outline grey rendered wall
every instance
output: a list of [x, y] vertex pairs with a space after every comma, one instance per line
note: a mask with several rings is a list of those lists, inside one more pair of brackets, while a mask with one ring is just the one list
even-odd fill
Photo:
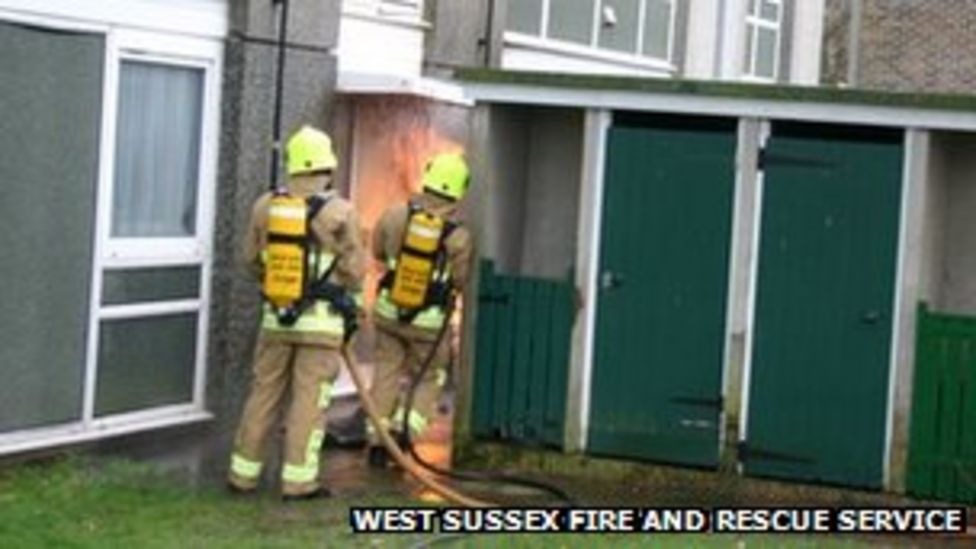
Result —
[[976, 316], [976, 136], [955, 134], [949, 138], [946, 146], [947, 162], [946, 214], [943, 232], [945, 251], [940, 305], [942, 309], [949, 312]]
[[576, 251], [576, 228], [578, 223], [583, 124], [582, 111], [570, 109], [530, 108], [502, 105], [478, 107], [472, 117], [472, 154], [475, 182], [469, 207], [482, 255], [494, 260], [498, 270], [505, 273], [565, 280], [572, 273]]
[[936, 310], [961, 314], [976, 315], [976, 136], [957, 133], [936, 132], [932, 134], [927, 176], [927, 195], [924, 205], [924, 223], [921, 250], [921, 266], [919, 299], [926, 301]]
[[471, 127], [473, 184], [469, 202], [472, 224], [482, 257], [494, 259], [497, 269], [505, 272], [518, 272], [522, 255], [522, 237], [524, 227], [525, 189], [527, 178], [529, 119], [530, 110], [515, 107], [478, 106], [473, 114]]
[[[250, 364], [259, 311], [258, 288], [241, 267], [239, 253], [242, 236], [253, 200], [267, 187], [269, 181], [275, 49], [262, 41], [276, 38], [276, 20], [269, 0], [244, 0], [230, 3], [231, 33], [226, 44], [214, 254], [215, 258], [208, 363], [208, 408], [218, 416], [215, 426], [224, 440], [231, 436], [250, 378]], [[286, 63], [283, 127], [285, 136], [304, 122], [329, 129], [336, 75], [336, 58], [330, 50], [336, 45], [339, 0], [290, 0], [289, 51]], [[226, 456], [219, 452], [214, 454], [219, 467]]]
[[536, 109], [531, 122], [529, 156], [533, 160], [529, 163], [526, 194], [523, 245], [520, 271], [522, 275], [554, 279], [572, 279], [576, 255], [576, 229], [578, 224], [582, 161], [583, 131], [583, 111], [563, 109]]

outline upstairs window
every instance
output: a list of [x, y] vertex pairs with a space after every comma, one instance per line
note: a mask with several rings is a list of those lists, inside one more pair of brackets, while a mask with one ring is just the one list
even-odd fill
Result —
[[748, 78], [764, 81], [775, 81], [778, 77], [780, 58], [783, 15], [784, 8], [782, 0], [749, 0], [749, 10], [746, 17], [746, 38], [744, 53], [744, 75]]
[[511, 32], [535, 37], [572, 46], [581, 46], [611, 53], [644, 57], [666, 62], [671, 62], [675, 15], [675, 0], [511, 0], [508, 4], [506, 29]]

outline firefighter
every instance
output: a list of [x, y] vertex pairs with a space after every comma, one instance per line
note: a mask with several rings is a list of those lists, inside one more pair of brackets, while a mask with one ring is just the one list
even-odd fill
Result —
[[[448, 330], [448, 304], [454, 294], [462, 290], [468, 278], [472, 253], [471, 235], [457, 220], [457, 207], [467, 190], [470, 179], [469, 169], [462, 155], [443, 153], [433, 156], [424, 169], [422, 194], [412, 196], [407, 203], [391, 207], [384, 212], [375, 229], [372, 241], [372, 252], [375, 259], [384, 265], [386, 271], [380, 280], [373, 316], [376, 329], [375, 370], [371, 395], [389, 430], [401, 441], [406, 397], [401, 383], [404, 377], [415, 375], [430, 356], [433, 360], [418, 385], [407, 420], [411, 435], [421, 435], [430, 424], [446, 377], [450, 354], [450, 337], [441, 329]], [[368, 463], [375, 467], [386, 467], [388, 456], [371, 424], [368, 428]]]
[[287, 188], [266, 193], [255, 202], [244, 246], [245, 259], [262, 283], [263, 315], [253, 363], [254, 377], [236, 436], [230, 465], [229, 486], [234, 492], [251, 493], [257, 488], [264, 461], [266, 441], [287, 393], [291, 401], [284, 413], [284, 448], [281, 474], [283, 499], [292, 500], [328, 496], [330, 491], [319, 481], [319, 464], [327, 409], [333, 384], [341, 368], [340, 348], [353, 329], [356, 309], [355, 293], [360, 291], [366, 260], [358, 218], [351, 204], [338, 196], [332, 185], [337, 162], [329, 135], [307, 126], [294, 133], [286, 145]]

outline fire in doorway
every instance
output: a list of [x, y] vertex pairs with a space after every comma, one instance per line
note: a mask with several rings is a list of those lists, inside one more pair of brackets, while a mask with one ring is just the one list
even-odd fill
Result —
[[[365, 232], [364, 241], [370, 243], [372, 231], [383, 212], [391, 205], [405, 203], [412, 194], [421, 191], [421, 177], [425, 163], [434, 154], [441, 152], [464, 152], [469, 112], [467, 108], [423, 99], [396, 95], [353, 96], [347, 104], [350, 127], [349, 151], [345, 153], [349, 160], [349, 194], [358, 211]], [[352, 408], [334, 413], [328, 429], [328, 442], [341, 446], [358, 446], [364, 443], [365, 417], [354, 402]], [[369, 371], [372, 363], [373, 332], [368, 325], [363, 327], [356, 343], [355, 353]], [[382, 273], [382, 265], [371, 261], [365, 278], [364, 306], [371, 311], [377, 281]], [[453, 331], [452, 351], [459, 350], [460, 321], [463, 304], [459, 298], [452, 317]], [[450, 390], [455, 379], [456, 362], [449, 371], [447, 385]], [[447, 389], [441, 411], [448, 411], [451, 391]], [[339, 385], [348, 385], [348, 381], [340, 380]]]
[[[412, 193], [419, 192], [421, 186], [420, 179], [424, 164], [431, 155], [440, 152], [463, 152], [467, 126], [467, 108], [422, 99], [393, 95], [359, 96], [353, 103], [352, 158], [350, 178], [350, 195], [361, 216], [361, 221], [369, 236], [382, 213], [389, 205], [405, 202]], [[373, 288], [380, 273], [380, 266], [372, 265], [367, 275], [366, 288]], [[367, 307], [371, 304], [372, 295], [367, 295]]]

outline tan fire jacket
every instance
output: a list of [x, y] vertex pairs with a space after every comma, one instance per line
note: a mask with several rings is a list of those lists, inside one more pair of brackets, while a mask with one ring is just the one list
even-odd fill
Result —
[[[357, 214], [351, 203], [330, 191], [331, 198], [312, 221], [311, 228], [314, 237], [323, 250], [335, 255], [337, 264], [330, 277], [331, 281], [354, 293], [361, 292], [366, 263], [366, 251], [361, 236], [361, 228]], [[258, 198], [253, 207], [247, 235], [244, 242], [243, 257], [252, 272], [260, 282], [263, 277], [263, 267], [261, 259], [261, 252], [267, 244], [267, 229], [271, 192]], [[330, 347], [338, 347], [343, 342], [327, 335], [268, 332], [266, 336], [282, 339], [294, 343], [324, 345]]]
[[[381, 217], [373, 231], [372, 244], [372, 254], [374, 259], [386, 265], [388, 260], [398, 256], [407, 222], [409, 209], [406, 203], [388, 208]], [[474, 253], [473, 240], [469, 231], [464, 226], [458, 226], [448, 237], [444, 243], [452, 276], [452, 286], [459, 291], [464, 291], [469, 281]], [[418, 194], [411, 197], [411, 201], [433, 214], [455, 221], [456, 204], [427, 194]], [[417, 335], [428, 340], [431, 334], [425, 334], [423, 330], [410, 326], [401, 326], [396, 322], [389, 321], [383, 318], [373, 317], [378, 327], [388, 329], [393, 329], [406, 335]]]

